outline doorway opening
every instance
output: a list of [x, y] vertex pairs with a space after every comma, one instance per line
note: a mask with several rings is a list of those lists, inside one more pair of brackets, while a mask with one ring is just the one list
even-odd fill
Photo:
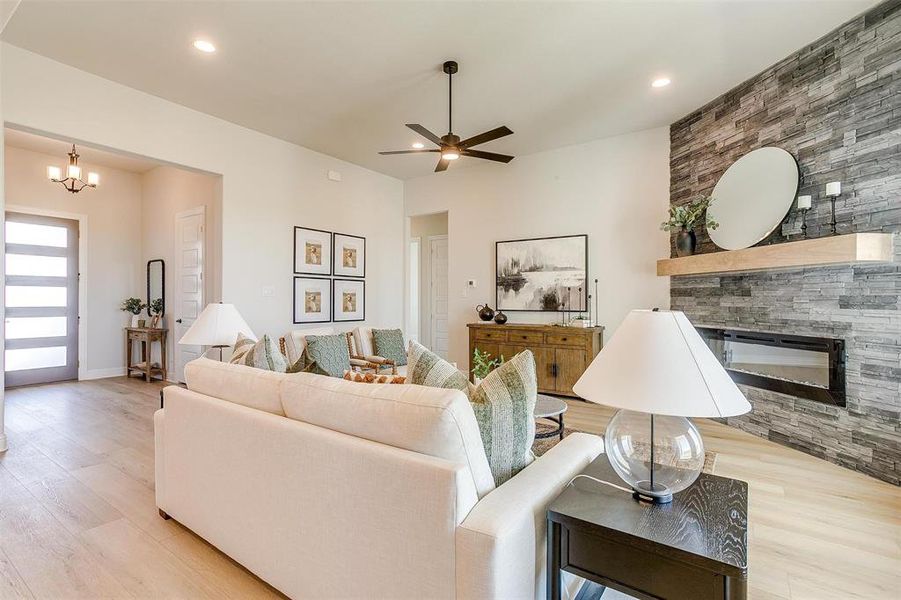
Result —
[[446, 360], [449, 346], [448, 311], [448, 212], [441, 212], [432, 214], [410, 217], [410, 235], [408, 285], [410, 296], [408, 304], [408, 337], [416, 340]]

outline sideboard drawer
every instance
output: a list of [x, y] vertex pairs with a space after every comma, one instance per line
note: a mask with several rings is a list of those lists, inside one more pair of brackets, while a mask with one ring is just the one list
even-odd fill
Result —
[[511, 342], [531, 344], [544, 344], [544, 334], [539, 332], [533, 332], [517, 330], [507, 330], [507, 340]]
[[583, 335], [562, 333], [548, 333], [546, 336], [546, 340], [547, 344], [552, 345], [577, 346], [581, 346], [585, 345], [585, 336]]
[[490, 329], [477, 329], [475, 332], [475, 339], [481, 341], [507, 341], [507, 331], [501, 331]]

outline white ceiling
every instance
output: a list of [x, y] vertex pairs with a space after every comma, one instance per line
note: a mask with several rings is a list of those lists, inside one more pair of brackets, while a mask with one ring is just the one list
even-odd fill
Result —
[[[178, 103], [401, 179], [426, 174], [434, 168], [435, 156], [378, 156], [378, 150], [407, 149], [417, 138], [403, 123], [420, 123], [440, 135], [447, 131], [447, 82], [440, 65], [449, 58], [460, 62], [460, 72], [454, 79], [454, 132], [465, 138], [505, 123], [516, 134], [478, 148], [520, 155], [671, 123], [877, 3], [873, 0], [782, 0], [534, 2], [413, 2], [181, 1], [22, 1], [1, 37], [10, 43]], [[198, 36], [214, 41], [220, 51], [204, 56], [190, 46]], [[672, 86], [651, 90], [649, 82], [660, 74], [673, 78]], [[465, 157], [451, 168], [484, 161]]]
[[[71, 151], [72, 141], [56, 139], [7, 127], [4, 130], [4, 143], [8, 146], [57, 157], [55, 164], [64, 169], [68, 161], [67, 153]], [[90, 166], [94, 165], [111, 167], [115, 169], [137, 173], [142, 173], [164, 164], [152, 160], [94, 148], [77, 142], [77, 151], [79, 155], [79, 164]]]

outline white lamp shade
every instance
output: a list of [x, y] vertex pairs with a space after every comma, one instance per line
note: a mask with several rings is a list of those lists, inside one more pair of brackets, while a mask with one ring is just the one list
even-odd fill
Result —
[[682, 311], [633, 310], [573, 387], [574, 392], [588, 401], [621, 409], [664, 415], [688, 417], [722, 417], [744, 414], [752, 407]]
[[238, 312], [233, 304], [217, 303], [212, 303], [207, 305], [185, 334], [179, 341], [179, 344], [209, 346], [233, 346], [239, 333], [243, 334], [248, 337], [256, 339], [253, 332]]

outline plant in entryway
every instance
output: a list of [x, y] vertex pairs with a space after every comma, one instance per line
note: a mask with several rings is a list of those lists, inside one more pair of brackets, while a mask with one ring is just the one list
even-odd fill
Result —
[[473, 354], [473, 366], [472, 373], [477, 383], [484, 378], [494, 369], [503, 364], [504, 358], [502, 355], [498, 358], [492, 359], [490, 353], [481, 351], [475, 347]]
[[707, 214], [707, 210], [714, 200], [713, 197], [700, 195], [691, 199], [685, 204], [677, 206], [669, 206], [669, 219], [661, 224], [661, 229], [665, 231], [677, 231], [676, 242], [676, 251], [678, 256], [688, 256], [693, 254], [696, 248], [697, 240], [693, 229], [702, 219], [707, 229], [716, 229], [720, 225]]
[[135, 316], [131, 319], [133, 324], [143, 328], [140, 320], [135, 324], [136, 318], [148, 305], [138, 298], [131, 297], [124, 300], [121, 306], [121, 310], [130, 313]]
[[162, 297], [151, 300], [148, 306], [148, 311], [152, 318], [151, 321], [151, 327], [155, 328], [159, 325], [163, 312], [164, 306]]

